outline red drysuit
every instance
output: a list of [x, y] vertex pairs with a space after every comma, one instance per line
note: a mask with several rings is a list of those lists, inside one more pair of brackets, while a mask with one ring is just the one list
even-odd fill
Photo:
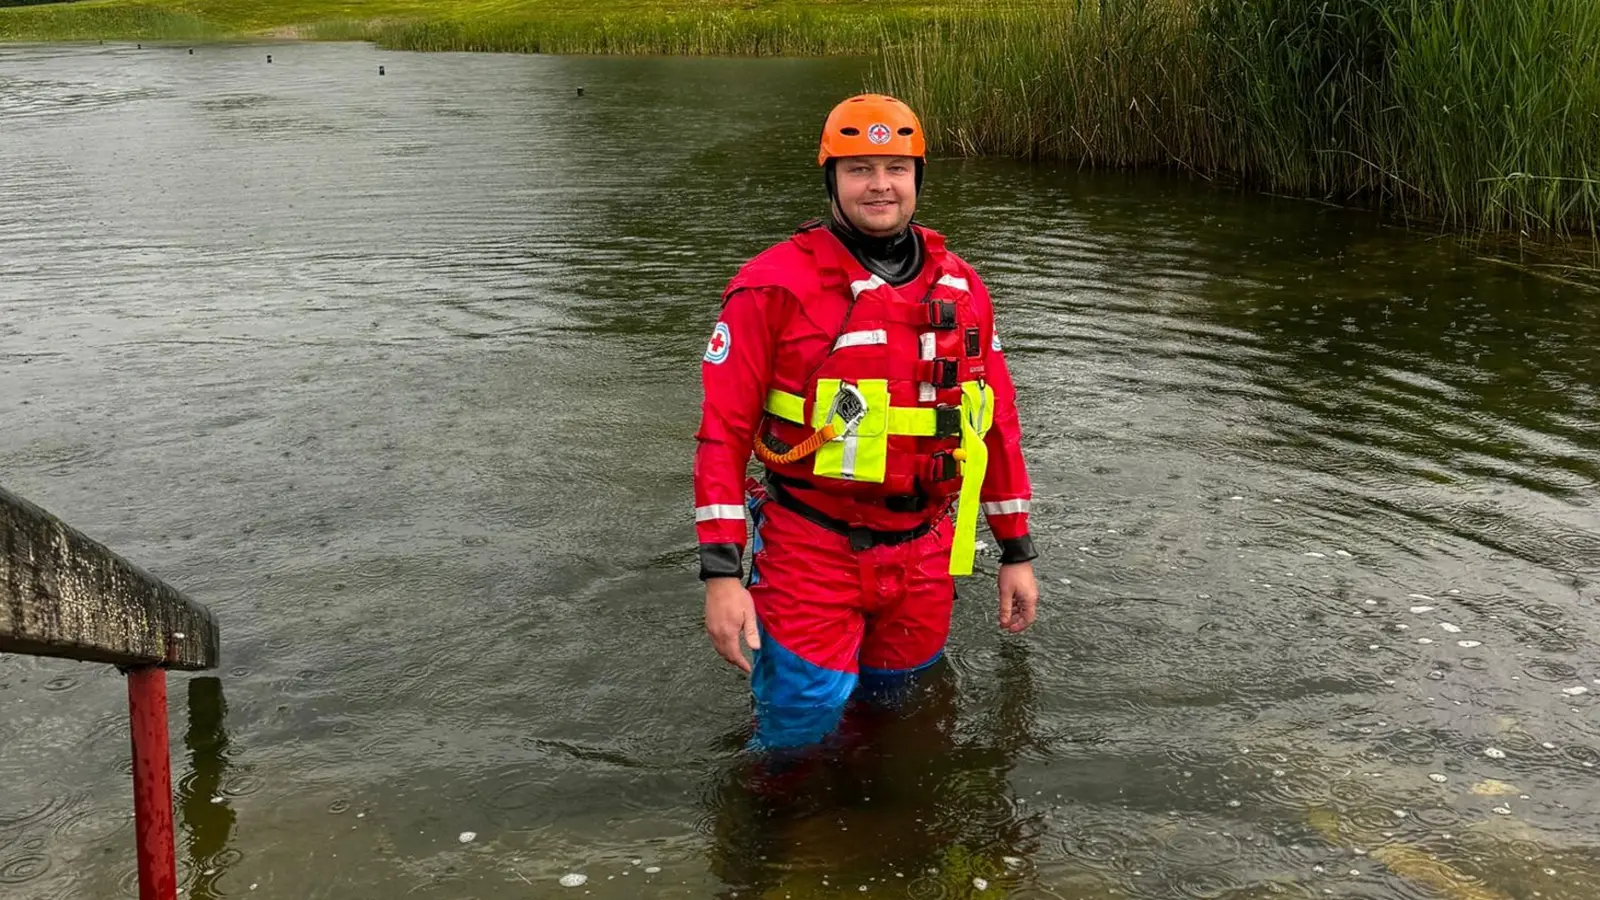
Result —
[[[894, 288], [866, 270], [826, 227], [809, 226], [748, 262], [730, 282], [701, 366], [704, 396], [694, 468], [695, 515], [704, 577], [740, 576], [748, 508], [755, 522], [750, 588], [763, 636], [752, 681], [762, 723], [757, 742], [768, 747], [806, 743], [826, 733], [861, 677], [912, 672], [937, 660], [947, 639], [954, 588], [951, 575], [970, 573], [972, 536], [979, 506], [1002, 549], [1002, 563], [1033, 558], [1027, 523], [1031, 490], [1022, 455], [1013, 387], [994, 327], [991, 300], [976, 273], [931, 230], [914, 224], [925, 250], [922, 270], [912, 282]], [[767, 487], [747, 491], [746, 466], [758, 440], [767, 463]], [[825, 426], [843, 432], [798, 460], [782, 456]]]

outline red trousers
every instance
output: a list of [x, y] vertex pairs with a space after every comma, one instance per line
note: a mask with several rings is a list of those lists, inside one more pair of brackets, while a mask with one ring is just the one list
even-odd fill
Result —
[[755, 745], [765, 748], [789, 747], [816, 742], [829, 732], [861, 683], [901, 680], [940, 659], [948, 637], [955, 593], [948, 565], [954, 523], [942, 517], [928, 533], [902, 543], [854, 550], [848, 538], [811, 521], [758, 492], [750, 503], [755, 523], [750, 588], [761, 632], [761, 648], [756, 654], [752, 682], [758, 717]]

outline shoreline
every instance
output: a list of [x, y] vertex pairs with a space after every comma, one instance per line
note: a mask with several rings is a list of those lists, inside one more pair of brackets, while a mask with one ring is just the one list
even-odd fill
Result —
[[[389, 51], [744, 58], [869, 58], [873, 64], [863, 89], [894, 93], [920, 111], [934, 152], [946, 156], [1032, 158], [1098, 169], [1185, 171], [1229, 189], [1275, 194], [1369, 211], [1408, 230], [1495, 248], [1492, 255], [1600, 287], [1600, 182], [1570, 175], [1600, 169], [1584, 130], [1589, 109], [1539, 108], [1502, 127], [1487, 106], [1443, 119], [1427, 104], [1474, 88], [1444, 60], [1402, 71], [1402, 56], [1388, 58], [1382, 70], [1355, 69], [1339, 36], [1325, 38], [1340, 82], [1358, 104], [1308, 94], [1303, 70], [1278, 71], [1277, 50], [1239, 43], [1255, 23], [1209, 23], [1190, 0], [1154, 0], [1132, 17], [934, 0], [925, 5], [839, 0], [633, 0], [598, 9], [582, 0], [464, 0], [444, 13], [423, 0], [351, 0], [338, 17], [306, 22], [296, 0], [269, 0], [246, 7], [243, 0], [88, 0], [0, 9], [0, 44], [126, 41], [164, 44], [361, 41]], [[1552, 72], [1566, 79], [1554, 93], [1577, 103], [1591, 86], [1600, 97], [1600, 76], [1563, 61], [1553, 67], [1506, 74], [1525, 86]], [[1504, 150], [1523, 128], [1536, 127], [1558, 139]], [[1522, 27], [1547, 28], [1586, 14], [1568, 10]], [[1267, 83], [1278, 93], [1264, 106], [1246, 84]], [[1234, 63], [1217, 63], [1218, 49], [1241, 52]], [[1477, 142], [1449, 141], [1458, 132], [1480, 135]], [[1364, 38], [1398, 41], [1385, 31]], [[1600, 28], [1600, 13], [1581, 22]]]

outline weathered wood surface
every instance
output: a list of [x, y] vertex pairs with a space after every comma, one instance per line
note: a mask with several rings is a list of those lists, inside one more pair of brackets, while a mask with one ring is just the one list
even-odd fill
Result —
[[29, 502], [0, 487], [0, 652], [34, 654], [129, 666], [152, 665], [188, 670], [216, 668], [219, 660], [219, 631], [211, 611]]

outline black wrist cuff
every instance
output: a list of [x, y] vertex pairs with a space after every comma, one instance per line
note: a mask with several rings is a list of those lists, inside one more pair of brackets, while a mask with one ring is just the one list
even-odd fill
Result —
[[1004, 565], [1031, 561], [1038, 556], [1031, 535], [1023, 535], [1019, 537], [998, 541], [1001, 547], [1000, 564]]
[[710, 578], [721, 577], [743, 578], [741, 547], [733, 543], [709, 543], [699, 545], [699, 557], [700, 565], [699, 580], [704, 581]]

